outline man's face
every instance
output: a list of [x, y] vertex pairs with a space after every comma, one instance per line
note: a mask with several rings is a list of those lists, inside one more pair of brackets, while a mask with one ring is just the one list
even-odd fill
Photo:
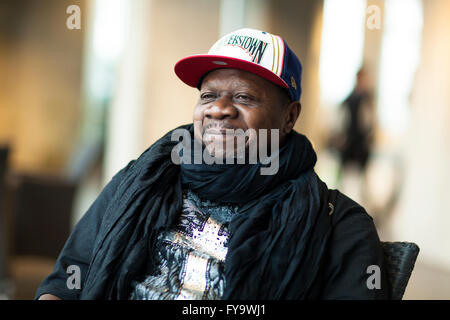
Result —
[[[205, 77], [201, 85], [200, 97], [194, 111], [195, 139], [204, 143], [209, 153], [216, 156], [224, 156], [226, 141], [232, 139], [236, 141], [234, 136], [229, 134], [226, 129], [241, 129], [245, 132], [249, 129], [255, 129], [258, 135], [260, 129], [275, 129], [279, 129], [280, 143], [284, 140], [285, 135], [289, 132], [293, 125], [289, 119], [289, 101], [280, 88], [263, 78], [248, 72], [236, 69], [219, 69], [211, 72]], [[255, 142], [256, 136], [250, 135], [246, 141], [246, 145]], [[267, 140], [270, 145], [270, 136]]]

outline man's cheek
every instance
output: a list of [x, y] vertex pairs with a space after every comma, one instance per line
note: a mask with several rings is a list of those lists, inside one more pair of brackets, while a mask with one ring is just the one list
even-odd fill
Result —
[[203, 116], [204, 118], [203, 112], [204, 108], [200, 106], [196, 106], [193, 113], [193, 120], [196, 121], [203, 121]]
[[194, 119], [194, 124], [193, 122], [194, 128], [194, 137], [197, 141], [201, 143], [203, 139], [203, 134], [204, 130], [203, 123], [201, 120]]

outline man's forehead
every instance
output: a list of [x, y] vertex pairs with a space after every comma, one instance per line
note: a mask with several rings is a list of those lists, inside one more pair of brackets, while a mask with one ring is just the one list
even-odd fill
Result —
[[208, 73], [204, 78], [201, 85], [201, 89], [210, 87], [214, 87], [221, 84], [228, 84], [232, 87], [241, 87], [243, 86], [253, 88], [257, 88], [271, 86], [273, 85], [270, 82], [258, 76], [243, 70], [228, 68], [224, 69], [217, 69]]

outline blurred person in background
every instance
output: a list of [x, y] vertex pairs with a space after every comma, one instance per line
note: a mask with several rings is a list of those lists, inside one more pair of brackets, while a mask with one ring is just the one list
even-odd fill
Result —
[[347, 98], [343, 101], [341, 108], [343, 122], [340, 128], [340, 132], [333, 132], [330, 140], [331, 148], [337, 151], [340, 164], [337, 176], [337, 183], [341, 186], [346, 171], [353, 170], [359, 174], [361, 180], [361, 196], [364, 196], [365, 178], [365, 174], [372, 151], [374, 140], [374, 132], [376, 124], [376, 119], [375, 106], [373, 102], [373, 91], [367, 69], [363, 66], [358, 72], [356, 76], [356, 82], [354, 88]]
[[347, 119], [344, 130], [344, 141], [341, 151], [341, 163], [343, 167], [354, 164], [363, 172], [366, 168], [372, 150], [375, 121], [375, 116], [373, 100], [373, 93], [369, 84], [367, 72], [363, 67], [358, 72], [356, 78], [356, 83], [354, 88], [350, 95], [344, 101], [342, 107], [347, 115]]
[[[175, 130], [168, 133], [115, 175], [73, 230], [58, 258], [54, 270], [42, 283], [36, 293], [36, 299], [134, 299], [138, 300], [177, 299], [387, 299], [389, 290], [385, 270], [382, 248], [372, 219], [361, 206], [336, 190], [330, 190], [315, 173], [316, 154], [307, 137], [292, 130], [301, 112], [301, 63], [281, 37], [253, 29], [240, 29], [219, 39], [206, 55], [195, 55], [179, 60], [174, 71], [183, 82], [200, 90], [200, 96], [193, 115], [194, 124], [177, 127], [189, 136], [189, 145], [200, 144], [209, 155], [223, 157], [225, 141], [236, 138], [228, 130], [255, 130], [259, 135], [247, 137], [246, 148], [261, 138], [261, 129], [278, 132], [266, 141], [271, 147], [274, 138], [281, 148], [271, 148], [270, 160], [277, 159], [279, 166], [274, 174], [260, 174], [268, 163], [217, 164], [183, 162], [175, 164], [172, 157], [178, 142], [173, 140]], [[371, 281], [366, 269], [377, 265], [379, 273]], [[69, 275], [67, 271], [79, 268], [78, 278], [71, 282], [77, 274]]]

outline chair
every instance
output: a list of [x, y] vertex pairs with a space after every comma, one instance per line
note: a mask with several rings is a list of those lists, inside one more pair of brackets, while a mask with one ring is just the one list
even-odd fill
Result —
[[5, 225], [6, 221], [4, 209], [5, 207], [4, 201], [5, 181], [5, 177], [7, 170], [9, 149], [5, 146], [0, 146], [0, 280], [7, 276], [6, 252], [8, 247], [6, 244], [7, 238], [5, 235]]
[[15, 180], [13, 203], [14, 221], [14, 231], [12, 251], [11, 254], [15, 256], [31, 255], [56, 259], [70, 233], [71, 227], [71, 217], [73, 204], [76, 188], [76, 184], [63, 178], [57, 177], [20, 174], [15, 174], [13, 177]]
[[11, 244], [9, 252], [8, 263], [14, 289], [11, 299], [32, 299], [37, 288], [44, 278], [51, 273], [58, 255], [69, 235], [71, 226], [70, 221], [76, 184], [64, 178], [58, 176], [11, 173], [9, 177], [10, 197], [10, 211], [11, 219], [9, 228], [11, 232]]
[[381, 242], [382, 247], [383, 249], [388, 271], [387, 272], [388, 278], [390, 285], [390, 294], [392, 300], [401, 300], [414, 267], [415, 262], [419, 252], [419, 248], [415, 243], [405, 242]]
[[7, 220], [6, 218], [5, 209], [6, 206], [4, 202], [5, 184], [5, 178], [8, 168], [8, 164], [9, 146], [0, 146], [0, 300], [9, 299], [12, 293], [11, 282], [9, 278], [7, 255], [8, 246], [6, 242], [7, 238], [5, 234], [6, 233], [6, 229], [5, 225]]

